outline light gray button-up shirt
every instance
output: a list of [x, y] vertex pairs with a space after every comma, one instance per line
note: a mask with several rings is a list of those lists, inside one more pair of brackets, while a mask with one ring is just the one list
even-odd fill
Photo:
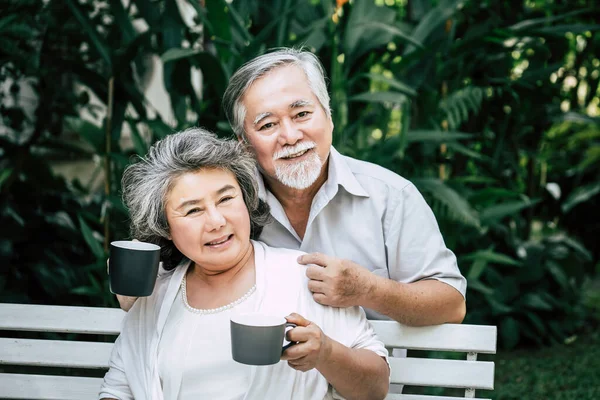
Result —
[[[466, 291], [466, 280], [459, 271], [455, 255], [446, 247], [433, 213], [423, 197], [412, 183], [398, 175], [377, 165], [344, 156], [332, 147], [329, 155], [328, 179], [314, 197], [304, 238], [300, 239], [288, 219], [280, 202], [265, 187], [263, 179], [259, 176], [260, 197], [269, 204], [274, 221], [263, 228], [260, 240], [273, 247], [282, 247], [309, 252], [320, 252], [327, 255], [351, 260], [381, 276], [407, 283], [425, 279], [436, 279], [452, 286], [464, 296]], [[389, 319], [371, 310], [365, 310], [370, 319]]]

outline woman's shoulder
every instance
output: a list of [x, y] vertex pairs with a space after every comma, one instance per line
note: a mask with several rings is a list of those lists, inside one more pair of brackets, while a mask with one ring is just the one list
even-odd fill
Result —
[[[301, 251], [292, 249], [275, 247], [270, 246], [262, 242], [258, 241], [254, 241], [255, 249], [259, 246], [264, 254], [264, 259], [268, 261], [277, 261], [282, 262], [289, 266], [291, 264], [295, 265], [300, 266], [297, 261], [300, 256], [307, 253]], [[273, 265], [273, 267], [277, 267], [277, 265]], [[282, 266], [284, 265], [278, 264]]]
[[296, 250], [284, 248], [271, 247], [262, 242], [254, 241], [255, 250], [263, 262], [268, 274], [284, 274], [288, 277], [290, 277], [297, 274], [298, 276], [305, 277], [305, 266], [298, 264], [298, 257], [306, 253]]

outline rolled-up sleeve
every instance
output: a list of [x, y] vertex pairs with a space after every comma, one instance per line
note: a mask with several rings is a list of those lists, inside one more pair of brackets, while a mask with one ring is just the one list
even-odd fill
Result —
[[433, 212], [421, 194], [411, 182], [393, 198], [388, 206], [388, 210], [393, 210], [385, 220], [385, 227], [387, 232], [385, 243], [388, 256], [388, 265], [390, 278], [402, 282], [408, 283], [426, 279], [436, 279], [453, 287], [465, 297], [467, 282], [460, 272], [454, 253], [446, 247]]
[[104, 378], [99, 395], [99, 399], [108, 398], [122, 400], [135, 400], [129, 386], [125, 373], [120, 349], [121, 345], [121, 339], [120, 335], [117, 339], [113, 348], [109, 362], [109, 369]]

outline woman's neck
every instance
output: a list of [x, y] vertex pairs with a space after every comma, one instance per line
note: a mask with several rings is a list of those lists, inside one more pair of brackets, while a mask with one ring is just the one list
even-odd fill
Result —
[[187, 276], [187, 281], [191, 280], [215, 289], [230, 286], [241, 280], [247, 279], [249, 274], [254, 276], [254, 248], [250, 241], [248, 245], [234, 265], [225, 270], [216, 272], [205, 269], [199, 264], [194, 262], [192, 266], [188, 269]]

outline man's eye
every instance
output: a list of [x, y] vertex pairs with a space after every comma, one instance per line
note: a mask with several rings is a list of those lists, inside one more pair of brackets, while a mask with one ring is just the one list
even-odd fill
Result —
[[274, 123], [266, 123], [266, 124], [260, 127], [259, 130], [264, 130], [269, 129], [274, 126]]
[[299, 113], [295, 116], [298, 118], [303, 118], [309, 115], [311, 113], [308, 111], [303, 111]]

